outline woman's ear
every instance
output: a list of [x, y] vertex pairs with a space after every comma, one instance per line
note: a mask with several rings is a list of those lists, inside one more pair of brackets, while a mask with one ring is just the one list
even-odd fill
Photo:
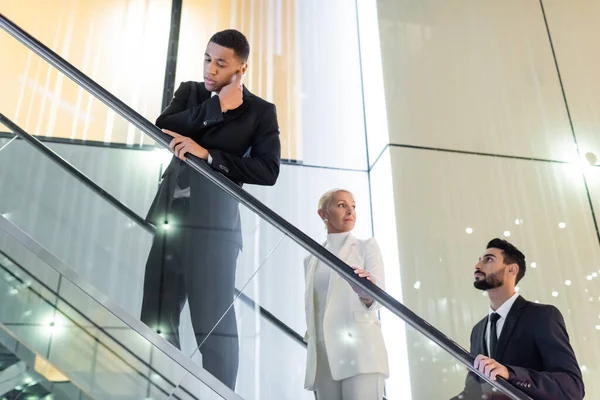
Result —
[[318, 214], [322, 220], [328, 219], [327, 218], [327, 217], [326, 213], [322, 210], [318, 210]]

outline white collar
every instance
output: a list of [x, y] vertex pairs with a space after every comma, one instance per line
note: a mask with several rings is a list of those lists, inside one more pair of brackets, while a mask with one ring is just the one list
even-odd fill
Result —
[[501, 318], [506, 319], [514, 303], [518, 297], [520, 295], [516, 292], [507, 300], [495, 311], [490, 307], [489, 310], [489, 315], [493, 314], [494, 312], [500, 315]]
[[211, 98], [218, 95], [218, 93], [213, 91], [212, 93], [211, 91]]

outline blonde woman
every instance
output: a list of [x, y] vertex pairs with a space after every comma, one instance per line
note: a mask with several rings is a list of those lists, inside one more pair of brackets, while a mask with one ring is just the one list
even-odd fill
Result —
[[[306, 338], [308, 347], [305, 388], [316, 392], [318, 400], [381, 400], [383, 396], [384, 381], [389, 375], [387, 354], [377, 313], [379, 306], [368, 294], [345, 280], [338, 274], [313, 256], [309, 256], [305, 261], [306, 288], [305, 299], [307, 330]], [[355, 201], [352, 194], [345, 190], [333, 190], [324, 194], [319, 201], [318, 212], [327, 229], [326, 249], [354, 268], [356, 274], [384, 288], [384, 272], [381, 254], [375, 239], [361, 240], [354, 237], [351, 232], [356, 222]]]

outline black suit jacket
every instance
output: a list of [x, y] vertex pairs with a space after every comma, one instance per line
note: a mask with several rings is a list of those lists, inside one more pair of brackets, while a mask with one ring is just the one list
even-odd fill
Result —
[[[532, 303], [519, 296], [514, 303], [503, 326], [498, 342], [496, 360], [509, 369], [509, 382], [535, 400], [582, 400], [585, 394], [581, 371], [570, 343], [564, 320], [559, 310], [553, 306]], [[486, 336], [488, 316], [472, 328], [470, 353], [474, 356], [481, 354], [487, 355]], [[482, 392], [487, 392], [486, 385], [476, 374], [468, 373], [463, 399], [481, 399]], [[495, 394], [494, 399], [506, 398]]]
[[[212, 96], [201, 82], [184, 82], [179, 86], [170, 104], [159, 117], [156, 122], [157, 126], [189, 137], [208, 150], [212, 160], [211, 167], [241, 186], [245, 183], [264, 185], [274, 185], [279, 175], [280, 159], [280, 146], [279, 131], [275, 106], [251, 93], [244, 86], [243, 95], [243, 104], [237, 109], [222, 113], [218, 96]], [[159, 189], [146, 219], [156, 225], [163, 224], [171, 208], [175, 190], [178, 186], [182, 188], [190, 187], [191, 192], [186, 221], [174, 221], [186, 226], [194, 228], [197, 233], [218, 236], [242, 245], [238, 203], [234, 199], [194, 170], [184, 162], [174, 157], [164, 174]]]

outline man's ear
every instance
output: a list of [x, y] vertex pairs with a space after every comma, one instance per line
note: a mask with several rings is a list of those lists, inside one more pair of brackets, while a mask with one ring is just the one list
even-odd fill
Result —
[[245, 62], [240, 69], [240, 71], [243, 77], [245, 75], [247, 71], [249, 66], [247, 62]]
[[514, 263], [512, 264], [510, 264], [508, 268], [510, 274], [515, 276], [515, 277], [517, 276], [519, 271], [519, 267], [518, 264]]

